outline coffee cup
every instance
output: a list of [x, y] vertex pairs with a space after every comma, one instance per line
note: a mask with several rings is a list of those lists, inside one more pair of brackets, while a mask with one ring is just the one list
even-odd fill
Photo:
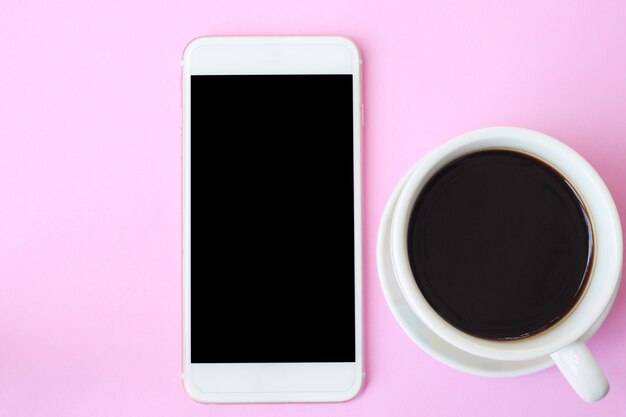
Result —
[[[392, 218], [390, 236], [391, 261], [398, 285], [406, 302], [423, 323], [442, 339], [461, 350], [480, 357], [501, 361], [521, 361], [550, 356], [570, 384], [583, 400], [592, 402], [603, 398], [609, 390], [608, 382], [602, 370], [582, 339], [587, 332], [606, 316], [605, 312], [611, 305], [620, 282], [622, 262], [622, 233], [618, 213], [610, 193], [601, 178], [588, 162], [565, 144], [545, 134], [527, 129], [508, 127], [494, 127], [472, 131], [461, 135], [435, 149], [420, 160], [401, 191]], [[411, 257], [408, 238], [414, 209], [429, 182], [443, 169], [463, 157], [486, 151], [498, 151], [515, 152], [533, 158], [550, 167], [565, 179], [584, 206], [585, 216], [589, 223], [590, 242], [589, 263], [584, 282], [573, 304], [562, 317], [534, 333], [517, 337], [496, 340], [471, 334], [452, 324], [436, 310], [416, 279]]]

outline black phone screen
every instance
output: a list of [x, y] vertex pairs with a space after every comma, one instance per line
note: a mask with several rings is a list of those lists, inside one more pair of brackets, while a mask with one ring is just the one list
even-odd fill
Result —
[[355, 362], [355, 280], [353, 124], [353, 75], [193, 75], [191, 81], [191, 363], [344, 362]]

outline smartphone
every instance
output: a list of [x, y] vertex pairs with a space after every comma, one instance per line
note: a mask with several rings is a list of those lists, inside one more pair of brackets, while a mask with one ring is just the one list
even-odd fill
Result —
[[183, 377], [185, 390], [192, 399], [202, 402], [327, 402], [348, 400], [359, 392], [363, 378], [362, 339], [361, 142], [360, 55], [354, 43], [344, 37], [314, 36], [306, 37], [206, 37], [193, 40], [184, 50], [182, 78], [183, 138], [183, 323]]

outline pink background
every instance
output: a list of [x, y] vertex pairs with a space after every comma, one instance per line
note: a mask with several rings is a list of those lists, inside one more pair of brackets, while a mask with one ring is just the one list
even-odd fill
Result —
[[[374, 254], [377, 227], [387, 196], [408, 167], [430, 149], [463, 131], [491, 125], [516, 125], [538, 129], [563, 140], [589, 160], [605, 179], [626, 220], [626, 2], [616, 1], [349, 1], [329, 0], [295, 1], [79, 1], [1, 0], [0, 5], [0, 189], [2, 193], [0, 251], [0, 416], [299, 416], [588, 415], [607, 416], [626, 411], [626, 293], [621, 291], [611, 315], [590, 343], [613, 388], [604, 401], [591, 406], [580, 401], [555, 369], [516, 379], [492, 379], [463, 374], [431, 359], [406, 337], [387, 308], [378, 281]], [[180, 136], [180, 57], [185, 44], [194, 37], [213, 34], [341, 34], [353, 37], [363, 52], [366, 120], [364, 133], [365, 341], [367, 384], [356, 400], [339, 404], [251, 405], [200, 405], [185, 396], [181, 382]]]

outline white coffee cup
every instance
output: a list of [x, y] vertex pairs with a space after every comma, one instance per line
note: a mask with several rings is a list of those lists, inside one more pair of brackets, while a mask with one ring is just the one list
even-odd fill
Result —
[[[486, 358], [503, 361], [529, 360], [549, 355], [578, 394], [587, 402], [597, 401], [607, 394], [609, 386], [605, 375], [581, 338], [601, 317], [606, 308], [610, 308], [612, 299], [618, 288], [621, 276], [622, 260], [622, 232], [618, 213], [611, 195], [601, 178], [588, 162], [572, 149], [554, 138], [532, 130], [510, 127], [494, 127], [472, 131], [461, 135], [442, 145], [423, 157], [401, 191], [393, 216], [391, 228], [391, 246], [392, 262], [397, 281], [405, 299], [413, 311], [430, 329], [447, 342], [469, 353]], [[587, 289], [571, 312], [559, 322], [546, 330], [530, 337], [507, 341], [488, 340], [469, 335], [449, 324], [433, 309], [422, 294], [413, 276], [408, 256], [407, 235], [411, 211], [422, 189], [428, 180], [445, 165], [466, 154], [489, 149], [503, 149], [516, 150], [533, 155], [557, 169], [572, 185], [586, 206], [593, 228], [595, 260], [588, 280]]]

